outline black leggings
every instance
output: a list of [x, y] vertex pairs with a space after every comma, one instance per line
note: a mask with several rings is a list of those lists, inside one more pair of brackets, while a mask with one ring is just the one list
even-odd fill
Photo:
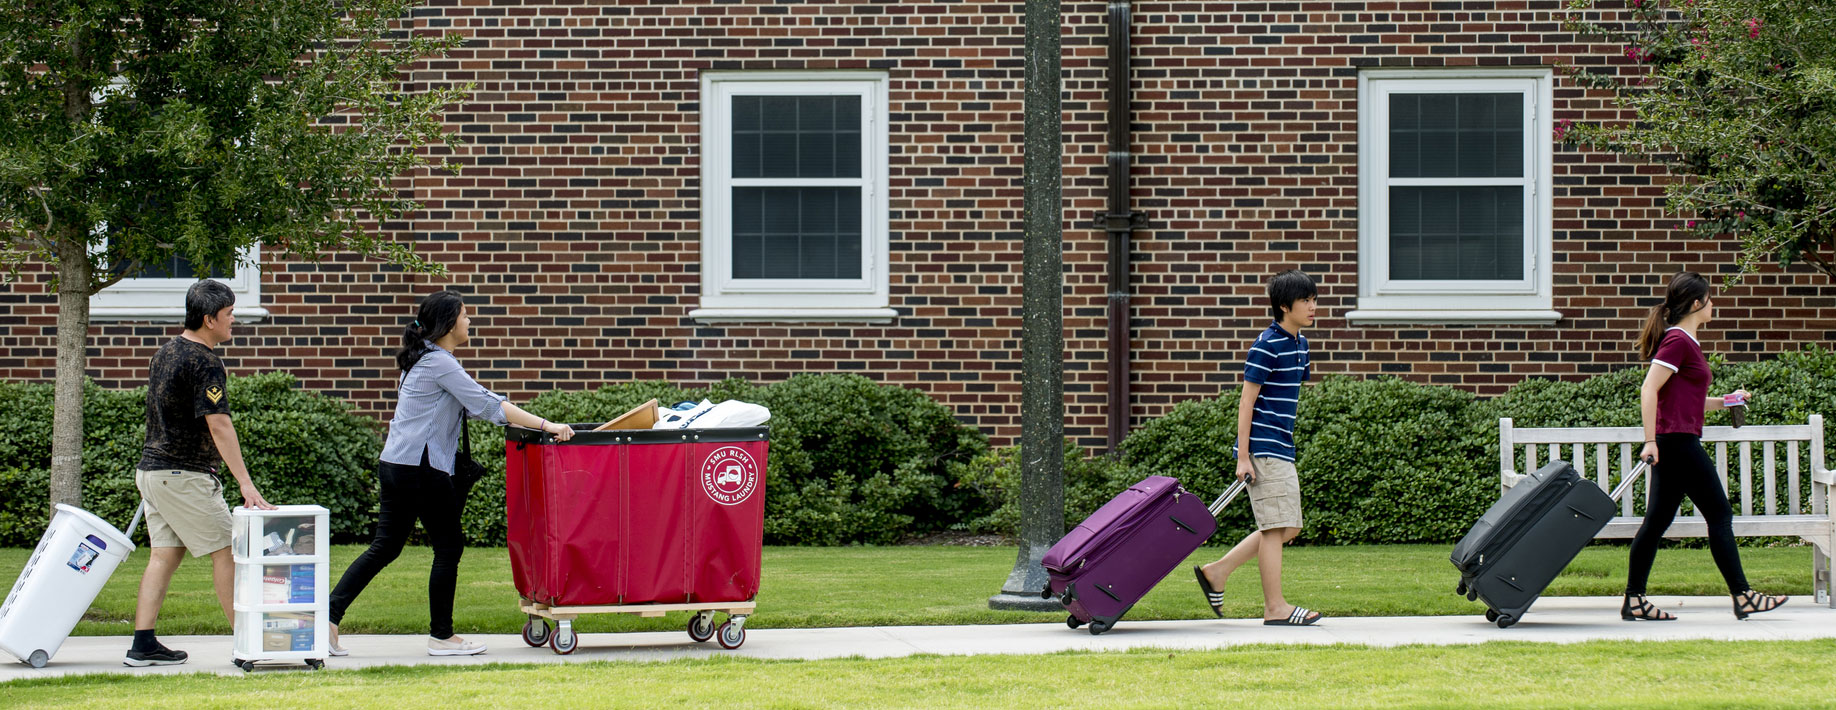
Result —
[[1659, 462], [1650, 473], [1647, 483], [1650, 493], [1644, 521], [1631, 546], [1626, 595], [1645, 594], [1649, 573], [1664, 532], [1670, 527], [1685, 497], [1690, 499], [1706, 522], [1710, 551], [1732, 595], [1749, 590], [1740, 561], [1731, 523], [1733, 513], [1714, 466], [1700, 444], [1700, 436], [1673, 432], [1658, 435]]
[[452, 617], [458, 565], [466, 542], [459, 519], [469, 490], [457, 490], [452, 476], [429, 466], [425, 449], [420, 465], [408, 466], [379, 461], [377, 468], [380, 485], [380, 513], [373, 541], [342, 575], [330, 596], [329, 621], [334, 624], [341, 623], [346, 610], [380, 571], [396, 559], [413, 531], [417, 518], [427, 532], [433, 551], [433, 562], [428, 584], [430, 635], [441, 640], [453, 636]]

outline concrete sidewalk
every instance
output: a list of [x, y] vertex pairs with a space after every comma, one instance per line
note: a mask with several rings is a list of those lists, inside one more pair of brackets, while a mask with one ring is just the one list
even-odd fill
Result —
[[[490, 647], [485, 655], [458, 658], [426, 656], [424, 636], [346, 636], [350, 656], [326, 659], [329, 670], [392, 665], [478, 665], [496, 663], [579, 663], [593, 661], [653, 661], [723, 655], [768, 659], [881, 658], [913, 655], [1042, 654], [1076, 650], [1115, 651], [1139, 648], [1205, 650], [1252, 644], [1454, 645], [1504, 641], [1567, 643], [1601, 640], [1671, 641], [1678, 640], [1799, 640], [1836, 638], [1836, 610], [1797, 596], [1785, 607], [1741, 621], [1734, 619], [1728, 597], [1652, 597], [1653, 603], [1681, 617], [1673, 622], [1624, 622], [1618, 616], [1619, 597], [1543, 598], [1522, 622], [1503, 630], [1477, 616], [1327, 618], [1313, 628], [1264, 627], [1258, 619], [1122, 622], [1100, 637], [1061, 623], [959, 626], [858, 627], [803, 629], [749, 629], [743, 647], [727, 652], [713, 642], [694, 644], [684, 632], [584, 633], [575, 654], [561, 657], [547, 648], [529, 648], [516, 635], [470, 635]], [[231, 664], [230, 636], [162, 636], [163, 643], [191, 654], [186, 664], [154, 668], [128, 668], [121, 664], [130, 639], [124, 636], [70, 638], [45, 669], [34, 669], [22, 663], [0, 663], [0, 681], [100, 672], [135, 674], [212, 672], [227, 675], [244, 674]], [[256, 673], [303, 671], [305, 666], [258, 667]]]

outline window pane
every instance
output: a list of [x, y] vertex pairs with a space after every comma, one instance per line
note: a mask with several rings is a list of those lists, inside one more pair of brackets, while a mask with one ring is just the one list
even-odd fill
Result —
[[862, 233], [860, 203], [862, 191], [857, 187], [734, 187], [732, 274], [734, 279], [857, 279], [861, 277]]
[[1524, 177], [1523, 134], [1523, 94], [1513, 93], [1428, 94], [1391, 94], [1389, 119], [1390, 177]]
[[732, 215], [734, 230], [731, 236], [732, 279], [761, 278], [763, 246], [762, 239], [762, 194], [759, 189], [734, 189]]
[[1524, 190], [1520, 186], [1495, 187], [1394, 187], [1390, 189], [1390, 279], [1395, 280], [1519, 280], [1524, 278], [1523, 251]]
[[[180, 255], [175, 255], [163, 261], [142, 264], [140, 272], [131, 276], [131, 278], [172, 278], [195, 279], [202, 277], [189, 259]], [[129, 265], [127, 260], [110, 257], [109, 265], [118, 273]], [[233, 275], [221, 269], [213, 269], [209, 275], [214, 278], [229, 278]], [[112, 237], [107, 248], [111, 254], [119, 253], [114, 249]]]
[[737, 178], [857, 178], [861, 176], [860, 96], [735, 96], [731, 143], [733, 147], [732, 175]]
[[761, 163], [762, 152], [760, 126], [762, 111], [762, 96], [734, 96], [731, 120], [732, 128], [732, 176], [738, 178], [754, 178], [762, 176]]

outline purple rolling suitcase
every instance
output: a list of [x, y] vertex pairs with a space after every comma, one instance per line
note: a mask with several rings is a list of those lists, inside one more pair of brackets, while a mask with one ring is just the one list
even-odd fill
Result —
[[1041, 596], [1058, 599], [1071, 614], [1066, 623], [1074, 629], [1088, 622], [1092, 635], [1108, 631], [1132, 606], [1217, 531], [1215, 516], [1245, 487], [1242, 481], [1234, 482], [1222, 497], [1209, 506], [1170, 477], [1151, 475], [1117, 496], [1072, 530], [1049, 550], [1042, 561], [1049, 575], [1049, 585]]

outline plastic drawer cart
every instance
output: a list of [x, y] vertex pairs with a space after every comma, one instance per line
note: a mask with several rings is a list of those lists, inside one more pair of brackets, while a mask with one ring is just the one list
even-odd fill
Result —
[[234, 613], [234, 660], [245, 671], [252, 671], [258, 662], [303, 662], [317, 671], [327, 656], [329, 590], [326, 585], [329, 563], [329, 510], [315, 505], [290, 505], [267, 511], [240, 507], [233, 509], [234, 530], [232, 547], [235, 566]]
[[[506, 487], [509, 553], [522, 611], [528, 615], [522, 638], [531, 646], [550, 645], [557, 654], [573, 653], [579, 643], [571, 621], [584, 613], [629, 613], [657, 617], [673, 611], [692, 611], [687, 633], [696, 643], [716, 638], [723, 648], [737, 648], [744, 642], [746, 617], [754, 611], [761, 569], [768, 428], [588, 431], [595, 425], [582, 424], [569, 442], [557, 443], [549, 434], [513, 426], [506, 433]], [[716, 612], [729, 616], [718, 628], [713, 621]]]
[[56, 513], [0, 609], [0, 648], [36, 668], [43, 668], [56, 653], [120, 563], [136, 549], [130, 539], [141, 517], [138, 506], [126, 535], [91, 513], [58, 503]]

